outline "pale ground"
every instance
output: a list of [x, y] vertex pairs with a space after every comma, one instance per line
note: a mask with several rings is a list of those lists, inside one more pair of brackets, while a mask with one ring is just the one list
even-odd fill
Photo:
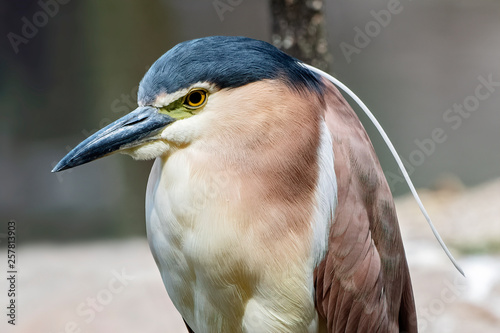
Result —
[[[6, 325], [5, 307], [6, 301], [6, 285], [3, 272], [0, 282], [0, 302], [2, 310], [0, 332], [47, 333], [78, 332], [100, 333], [105, 332], [147, 332], [156, 333], [185, 332], [181, 318], [171, 304], [163, 287], [160, 276], [144, 239], [135, 239], [123, 241], [88, 243], [73, 245], [41, 245], [21, 247], [18, 254], [19, 266], [17, 326]], [[442, 235], [445, 240], [473, 253], [467, 256], [459, 256], [457, 248], [452, 248], [467, 275], [467, 279], [462, 278], [454, 269], [434, 240], [414, 201], [407, 197], [398, 199], [397, 205], [413, 281], [420, 323], [420, 332], [430, 332], [443, 333], [500, 332], [500, 258], [498, 248], [500, 234], [500, 180], [463, 192], [451, 183], [439, 192], [420, 191], [422, 198]], [[496, 249], [496, 254], [486, 254], [476, 253], [481, 246], [487, 250]], [[0, 267], [5, 273], [5, 261], [1, 259]], [[91, 307], [92, 298], [96, 300], [95, 310]], [[115, 274], [123, 275], [122, 280], [116, 279]], [[5, 258], [5, 253], [0, 251], [0, 258]]]

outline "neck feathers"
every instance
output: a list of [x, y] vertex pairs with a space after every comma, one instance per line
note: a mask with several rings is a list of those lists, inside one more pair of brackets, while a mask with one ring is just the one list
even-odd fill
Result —
[[231, 186], [239, 186], [239, 198], [235, 209], [247, 223], [247, 227], [253, 229], [269, 246], [276, 242], [284, 249], [300, 248], [304, 254], [311, 244], [287, 244], [285, 238], [295, 243], [300, 242], [295, 236], [310, 234], [316, 200], [315, 193], [318, 184], [319, 164], [318, 154], [320, 143], [322, 115], [318, 110], [324, 109], [323, 98], [313, 91], [306, 99], [304, 94], [291, 89], [284, 83], [279, 80], [264, 80], [233, 89], [224, 89], [212, 95], [210, 103], [204, 111], [206, 117], [211, 117], [209, 128], [204, 130], [203, 136], [193, 143], [198, 149], [196, 168], [202, 172], [222, 171], [228, 175]]

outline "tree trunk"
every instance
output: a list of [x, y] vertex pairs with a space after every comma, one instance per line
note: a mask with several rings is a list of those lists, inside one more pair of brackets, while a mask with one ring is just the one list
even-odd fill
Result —
[[271, 0], [271, 10], [273, 18], [272, 31], [272, 43], [278, 48], [294, 57], [323, 70], [328, 71], [331, 66], [332, 58], [328, 48], [323, 10], [324, 6], [324, 0]]

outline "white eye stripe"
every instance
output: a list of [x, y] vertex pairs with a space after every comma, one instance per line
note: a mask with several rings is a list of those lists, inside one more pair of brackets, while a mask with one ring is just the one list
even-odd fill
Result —
[[205, 82], [197, 82], [189, 87], [169, 94], [162, 94], [158, 96], [152, 105], [159, 108], [167, 106], [173, 102], [187, 95], [190, 91], [199, 90], [205, 90], [209, 94], [216, 92], [219, 89], [213, 83]]

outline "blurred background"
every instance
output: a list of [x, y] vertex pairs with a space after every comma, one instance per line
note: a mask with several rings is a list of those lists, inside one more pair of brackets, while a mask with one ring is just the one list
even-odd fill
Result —
[[[217, 1], [185, 0], [117, 1], [37, 0], [1, 1], [0, 22], [3, 32], [0, 53], [0, 219], [4, 235], [9, 219], [17, 220], [20, 255], [20, 292], [19, 325], [13, 331], [80, 332], [182, 332], [182, 322], [169, 303], [145, 241], [144, 203], [146, 184], [152, 161], [138, 162], [119, 154], [56, 175], [49, 172], [67, 152], [92, 133], [135, 108], [138, 83], [148, 68], [159, 56], [181, 41], [212, 35], [242, 35], [272, 42], [272, 17], [268, 0]], [[467, 282], [458, 279], [431, 236], [414, 203], [406, 197], [408, 191], [388, 150], [369, 122], [360, 115], [371, 137], [394, 193], [398, 197], [398, 210], [416, 290], [422, 332], [467, 332], [500, 328], [500, 285], [498, 253], [500, 249], [499, 173], [500, 157], [500, 2], [493, 0], [374, 0], [337, 0], [323, 2], [327, 37], [332, 58], [331, 73], [350, 87], [373, 111], [393, 141], [446, 240], [471, 273]], [[136, 280], [122, 280], [124, 292], [110, 296], [107, 286], [123, 268]], [[87, 304], [88, 297], [102, 300], [96, 309]], [[453, 303], [442, 297], [445, 289], [455, 296]]]

